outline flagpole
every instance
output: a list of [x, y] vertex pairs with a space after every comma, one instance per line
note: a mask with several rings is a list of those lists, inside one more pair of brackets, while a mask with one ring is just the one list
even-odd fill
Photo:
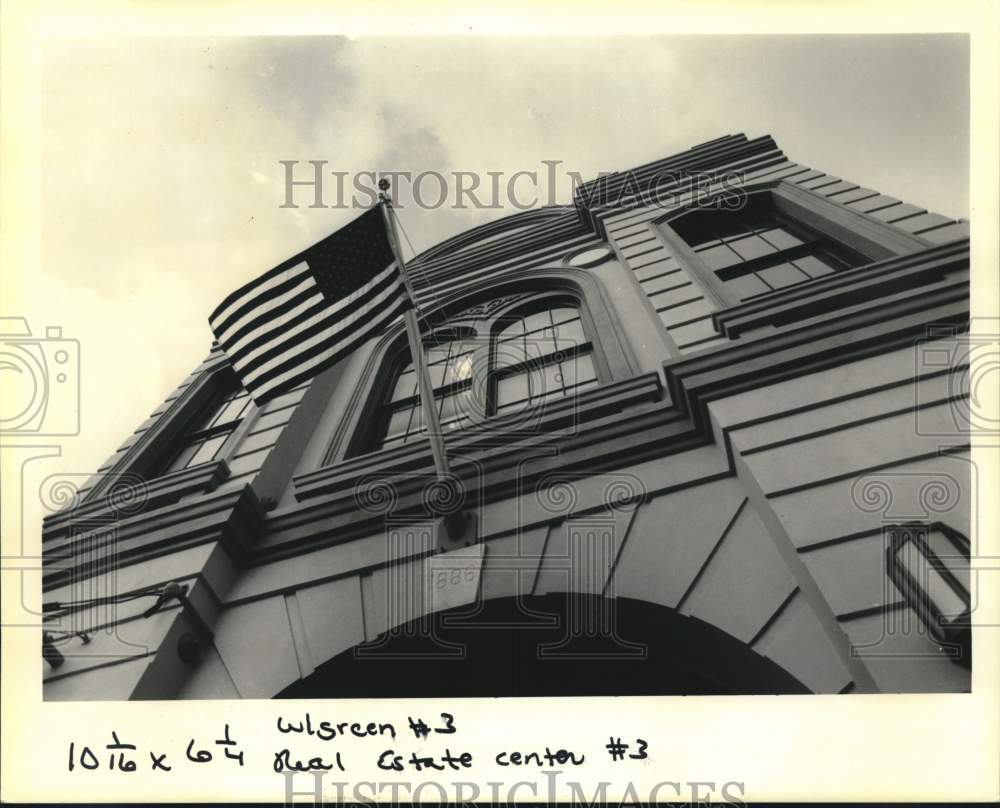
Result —
[[399, 269], [401, 278], [411, 303], [404, 313], [404, 317], [410, 349], [416, 372], [420, 399], [438, 478], [442, 479], [450, 475], [438, 413], [434, 403], [433, 389], [430, 378], [416, 314], [416, 300], [413, 288], [407, 273], [399, 239], [391, 199], [388, 194], [389, 182], [383, 178], [378, 185], [380, 189], [379, 200], [393, 252]]

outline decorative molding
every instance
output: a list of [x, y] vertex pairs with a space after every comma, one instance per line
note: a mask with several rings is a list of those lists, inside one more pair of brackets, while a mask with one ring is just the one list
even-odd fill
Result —
[[[657, 401], [662, 391], [657, 374], [646, 374], [639, 377], [586, 390], [573, 397], [553, 400], [538, 408], [533, 420], [526, 420], [523, 413], [488, 419], [481, 424], [445, 437], [449, 452], [464, 455], [522, 441], [541, 440], [554, 441], [566, 435], [575, 433], [582, 425], [607, 415], [644, 402]], [[403, 472], [431, 468], [434, 462], [428, 445], [420, 444], [406, 444], [359, 456], [341, 463], [294, 477], [293, 484], [296, 498], [299, 502], [345, 490], [367, 474], [394, 469]]]
[[249, 484], [238, 490], [213, 493], [146, 512], [70, 536], [63, 544], [45, 548], [43, 567], [43, 592], [126, 566], [210, 542], [221, 542], [234, 560], [245, 564], [251, 548], [259, 537], [265, 514], [253, 490]]
[[690, 416], [698, 428], [709, 430], [707, 406], [710, 401], [815, 371], [844, 364], [901, 347], [924, 335], [929, 325], [952, 325], [960, 329], [967, 327], [969, 312], [968, 288], [960, 286], [945, 296], [933, 288], [911, 297], [886, 304], [876, 300], [871, 305], [828, 321], [785, 326], [779, 331], [753, 339], [736, 341], [693, 356], [665, 363], [664, 370], [673, 401]]
[[[886, 297], [896, 292], [912, 289], [941, 280], [945, 275], [969, 268], [970, 240], [964, 239], [941, 246], [816, 278], [790, 288], [781, 293], [727, 308], [712, 315], [716, 329], [722, 335], [735, 338], [750, 330], [770, 325], [783, 325], [823, 313]], [[955, 283], [968, 294], [967, 279], [958, 279]]]
[[566, 255], [563, 259], [563, 263], [567, 266], [582, 268], [590, 268], [615, 258], [615, 252], [608, 244], [603, 242], [592, 246], [585, 246]]
[[471, 307], [449, 319], [457, 322], [468, 319], [487, 318], [506, 305], [514, 303], [529, 297], [529, 294], [515, 294], [493, 298]]
[[[474, 311], [481, 309], [483, 318], [492, 317], [537, 295], [567, 293], [581, 303], [581, 316], [587, 319], [593, 334], [594, 357], [606, 378], [612, 381], [627, 379], [637, 372], [638, 364], [624, 335], [615, 310], [602, 284], [585, 269], [558, 267], [541, 269], [527, 277], [499, 277], [477, 285], [475, 289], [456, 291], [423, 314], [428, 322], [438, 319], [444, 323], [452, 319], [468, 319]], [[324, 456], [324, 463], [329, 464], [346, 455], [361, 453], [370, 443], [363, 431], [376, 407], [380, 406], [386, 393], [384, 369], [398, 360], [397, 353], [405, 350], [405, 337], [401, 324], [397, 324], [378, 340], [363, 369], [347, 410], [338, 427]], [[470, 298], [483, 300], [482, 304], [467, 305]]]
[[66, 508], [43, 519], [43, 543], [62, 536], [80, 524], [112, 524], [124, 518], [173, 503], [185, 496], [210, 492], [229, 477], [229, 467], [222, 459], [181, 469], [148, 481], [135, 474], [106, 475], [110, 478], [102, 488], [105, 492], [99, 500], [89, 497], [83, 504]]
[[932, 243], [920, 237], [906, 232], [874, 217], [853, 209], [794, 183], [780, 180], [772, 191], [773, 203], [777, 209], [822, 234], [876, 260], [917, 252], [927, 249]]

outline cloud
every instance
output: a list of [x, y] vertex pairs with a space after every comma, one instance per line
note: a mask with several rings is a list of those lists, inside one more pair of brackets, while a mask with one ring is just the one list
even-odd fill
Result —
[[[487, 37], [354, 39], [318, 37], [45, 39], [43, 58], [43, 275], [34, 279], [30, 317], [64, 327], [83, 344], [88, 420], [70, 455], [72, 463], [94, 469], [204, 355], [210, 343], [206, 315], [227, 292], [347, 222], [356, 211], [280, 207], [285, 192], [281, 160], [329, 160], [329, 170], [492, 171], [543, 170], [541, 160], [555, 160], [586, 178], [634, 166], [730, 132], [773, 133], [790, 157], [956, 216], [967, 211], [968, 39], [961, 37]], [[428, 211], [405, 206], [400, 217], [417, 250], [508, 211]]]

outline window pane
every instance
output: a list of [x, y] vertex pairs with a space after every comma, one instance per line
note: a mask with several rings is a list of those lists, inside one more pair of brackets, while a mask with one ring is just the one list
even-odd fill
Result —
[[521, 373], [500, 378], [497, 385], [497, 412], [510, 410], [525, 405], [529, 398], [529, 390], [528, 373]]
[[543, 378], [545, 387], [541, 392], [545, 395], [549, 395], [555, 392], [563, 395], [567, 390], [582, 382], [593, 380], [597, 376], [591, 354], [582, 354], [571, 357], [566, 361], [545, 366]]
[[729, 246], [744, 260], [749, 260], [774, 253], [775, 249], [766, 241], [758, 236], [751, 236], [749, 237], [729, 242]]
[[719, 217], [716, 211], [696, 210], [670, 222], [670, 226], [692, 247], [696, 247], [718, 243], [719, 231], [723, 231], [723, 235], [734, 235], [741, 231], [741, 225], [731, 217]]
[[753, 274], [749, 274], [727, 280], [725, 282], [727, 290], [732, 290], [739, 299], [744, 300], [750, 297], [770, 292], [772, 290], [767, 285]]
[[226, 423], [239, 420], [244, 414], [250, 403], [249, 394], [242, 390], [242, 392], [230, 398], [223, 404], [214, 420], [207, 426]]
[[557, 343], [551, 329], [544, 329], [544, 330], [530, 334], [526, 338], [526, 351], [529, 359], [537, 359], [552, 353], [558, 350]]
[[747, 199], [748, 204], [738, 211], [720, 212], [720, 217], [727, 217], [738, 218], [747, 231], [759, 231], [774, 226], [774, 217], [768, 201], [758, 194]]
[[783, 228], [774, 228], [769, 230], [763, 231], [760, 235], [778, 250], [789, 249], [798, 246], [803, 242]]
[[528, 357], [526, 350], [525, 340], [523, 336], [512, 340], [500, 341], [495, 344], [493, 362], [496, 367], [504, 367], [525, 361]]
[[201, 447], [201, 442], [199, 441], [182, 448], [166, 468], [165, 473], [179, 470], [186, 467], [194, 453]]
[[784, 263], [776, 266], [761, 270], [757, 274], [773, 288], [775, 289], [797, 284], [809, 279], [807, 275], [802, 272], [793, 265], [788, 263]]
[[577, 309], [570, 307], [562, 307], [560, 308], [555, 308], [551, 310], [551, 319], [552, 323], [557, 325], [569, 321], [579, 319], [579, 313]]
[[197, 432], [208, 428], [217, 422], [221, 414], [229, 405], [235, 394], [235, 392], [224, 397], [223, 399], [214, 401], [209, 409], [200, 413], [197, 420], [187, 429], [188, 433]]
[[214, 459], [218, 451], [221, 447], [228, 437], [229, 433], [218, 435], [203, 442], [191, 458], [187, 465], [191, 466], [210, 461]]
[[524, 334], [524, 324], [522, 318], [517, 318], [517, 319], [504, 326], [497, 336], [498, 339], [505, 340]]
[[567, 344], [574, 346], [583, 344], [587, 341], [583, 330], [582, 321], [578, 318], [562, 322], [556, 326], [555, 331], [556, 337], [560, 344], [560, 349], [564, 349]]
[[426, 352], [428, 367], [428, 372], [432, 387], [436, 389], [442, 385], [446, 370], [448, 361], [448, 349], [433, 348]]
[[463, 353], [457, 353], [450, 358], [444, 377], [443, 385], [449, 385], [454, 383], [471, 379], [473, 364], [472, 365], [473, 356], [472, 352], [467, 352]]
[[725, 245], [720, 245], [715, 247], [711, 247], [698, 253], [699, 256], [707, 263], [710, 268], [715, 269], [726, 267], [741, 261], [740, 257]]
[[525, 333], [529, 333], [540, 330], [551, 325], [550, 316], [548, 310], [544, 310], [523, 317]]
[[467, 421], [470, 413], [470, 408], [473, 404], [470, 390], [466, 389], [454, 394], [442, 397], [437, 400], [439, 411], [439, 419], [442, 424], [458, 419]]
[[824, 262], [820, 257], [813, 255], [797, 259], [793, 262], [797, 267], [813, 278], [822, 276], [834, 272], [835, 268]]
[[[552, 363], [542, 368], [541, 376], [541, 389], [535, 394], [543, 397], [549, 397], [553, 395], [562, 395], [566, 386], [565, 377], [563, 370], [563, 366], [557, 363]], [[572, 371], [572, 367], [567, 362], [567, 370]]]
[[417, 382], [415, 373], [411, 368], [400, 375], [391, 396], [391, 401], [396, 401], [413, 396], [417, 394]]
[[388, 437], [404, 434], [409, 428], [414, 407], [410, 406], [396, 411], [390, 416], [387, 432]]

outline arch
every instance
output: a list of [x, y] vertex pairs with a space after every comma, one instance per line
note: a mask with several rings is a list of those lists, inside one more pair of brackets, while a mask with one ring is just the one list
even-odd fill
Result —
[[490, 242], [503, 235], [507, 236], [524, 233], [538, 225], [543, 225], [562, 218], [569, 211], [575, 211], [574, 206], [551, 206], [535, 210], [524, 211], [486, 223], [465, 231], [425, 250], [414, 259], [414, 263], [423, 263], [464, 251]]
[[470, 618], [468, 609], [458, 607], [401, 625], [382, 643], [365, 644], [344, 650], [276, 694], [276, 698], [338, 698], [669, 695], [732, 695], [809, 693], [809, 689], [780, 666], [714, 626], [661, 605], [628, 598], [615, 599], [616, 633], [610, 637], [570, 633], [575, 612], [592, 612], [598, 595], [549, 594], [522, 598], [507, 597], [494, 599]]
[[[433, 309], [423, 311], [423, 322], [433, 333], [456, 325], [466, 313], [473, 318], [485, 313], [491, 318], [518, 305], [529, 297], [542, 294], [563, 294], [576, 300], [589, 319], [596, 353], [607, 381], [621, 381], [637, 373], [638, 365], [623, 335], [623, 330], [613, 306], [601, 282], [585, 269], [557, 267], [535, 271], [527, 277], [489, 280], [478, 284], [474, 291], [460, 290], [445, 295]], [[376, 343], [361, 374], [348, 411], [334, 435], [324, 455], [324, 465], [369, 451], [370, 443], [364, 429], [372, 408], [385, 399], [389, 377], [405, 356], [408, 349], [402, 322], [391, 327]], [[500, 301], [500, 308], [481, 313], [475, 309], [491, 301]]]

